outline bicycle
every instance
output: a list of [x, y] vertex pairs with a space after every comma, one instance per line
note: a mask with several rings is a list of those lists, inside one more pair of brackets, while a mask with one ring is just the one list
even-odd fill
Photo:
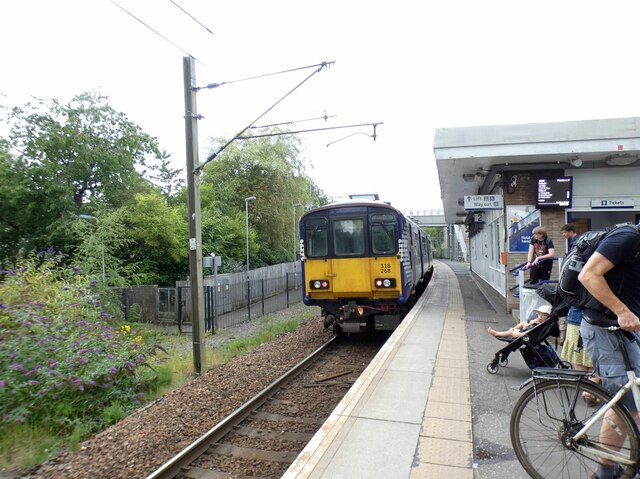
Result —
[[[621, 350], [627, 372], [628, 381], [612, 396], [601, 386], [591, 381], [589, 371], [567, 370], [552, 368], [538, 368], [532, 371], [532, 378], [523, 385], [532, 384], [517, 401], [511, 416], [510, 427], [511, 441], [517, 458], [529, 475], [536, 479], [569, 478], [591, 478], [601, 458], [616, 465], [616, 478], [633, 478], [640, 469], [640, 433], [637, 424], [629, 410], [619, 402], [628, 392], [632, 392], [636, 408], [640, 412], [640, 377], [637, 377], [631, 365], [625, 341], [620, 340]], [[621, 330], [616, 324], [591, 321], [592, 325], [608, 329], [614, 335], [631, 337], [628, 332]], [[601, 437], [603, 423], [608, 434]]]

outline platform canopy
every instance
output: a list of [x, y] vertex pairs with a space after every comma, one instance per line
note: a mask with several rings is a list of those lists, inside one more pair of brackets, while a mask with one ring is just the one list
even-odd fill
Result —
[[468, 213], [464, 208], [463, 198], [467, 195], [489, 194], [497, 174], [513, 171], [529, 171], [559, 169], [616, 167], [621, 166], [640, 166], [640, 117], [629, 118], [507, 125], [443, 128], [435, 129], [434, 150], [437, 166], [446, 222], [454, 224], [463, 223]]

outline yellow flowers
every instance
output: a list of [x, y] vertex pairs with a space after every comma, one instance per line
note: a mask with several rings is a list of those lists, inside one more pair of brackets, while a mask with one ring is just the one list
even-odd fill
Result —
[[[119, 330], [118, 333], [125, 335], [131, 334], [131, 327], [128, 325], [122, 325]], [[134, 339], [134, 342], [138, 345], [142, 343], [144, 338], [140, 335], [136, 335]], [[134, 333], [135, 335], [135, 330]]]

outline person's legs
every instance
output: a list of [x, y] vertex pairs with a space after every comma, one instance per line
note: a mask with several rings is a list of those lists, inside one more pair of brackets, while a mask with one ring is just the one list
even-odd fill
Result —
[[490, 327], [488, 327], [487, 330], [489, 334], [495, 337], [513, 337], [514, 333], [513, 329], [511, 329], [504, 331], [497, 331]]
[[[623, 359], [620, 351], [619, 338], [608, 331], [591, 325], [587, 320], [582, 320], [580, 331], [584, 344], [597, 367], [598, 374], [601, 378], [604, 387], [610, 392], [615, 393], [627, 380]], [[619, 449], [626, 439], [628, 431], [622, 429], [622, 424], [619, 417], [610, 409], [605, 416], [607, 420], [603, 421], [600, 432], [600, 438], [603, 443], [615, 449]], [[638, 376], [640, 373], [640, 347], [637, 340], [632, 344], [627, 339], [622, 339], [625, 343], [632, 363]], [[596, 473], [598, 479], [608, 479], [613, 477], [614, 466], [609, 460], [601, 459]], [[638, 416], [632, 396], [628, 394], [619, 402], [630, 410], [637, 422]]]
[[547, 269], [543, 267], [544, 268], [539, 268], [541, 269], [540, 274], [540, 281], [545, 280], [549, 280], [551, 275], [551, 269]]
[[530, 268], [530, 284], [533, 285], [539, 282], [540, 280], [541, 268], [535, 265]]

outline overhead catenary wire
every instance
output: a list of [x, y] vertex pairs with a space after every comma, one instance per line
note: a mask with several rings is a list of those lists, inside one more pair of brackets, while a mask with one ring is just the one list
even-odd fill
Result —
[[195, 168], [194, 169], [194, 173], [198, 174], [203, 169], [205, 165], [212, 161], [243, 134], [253, 125], [268, 113], [280, 103], [305, 83], [312, 77], [326, 67], [334, 63], [335, 62], [323, 62], [320, 64], [298, 68], [293, 70], [289, 70], [286, 72], [308, 68], [317, 67], [313, 72], [306, 77], [270, 107], [223, 145], [215, 152], [210, 155], [206, 160]]
[[113, 4], [129, 15], [137, 21], [153, 32], [178, 49], [185, 54], [192, 57], [194, 56], [162, 34], [150, 26], [142, 20], [132, 13], [130, 12], [113, 0], [110, 0]]
[[327, 148], [331, 146], [332, 145], [357, 135], [364, 135], [368, 137], [372, 137], [375, 142], [376, 138], [375, 127], [374, 128], [374, 134], [372, 135], [367, 134], [369, 133], [361, 132], [356, 132], [331, 142], [326, 145]]
[[330, 118], [334, 118], [338, 115], [327, 115], [325, 112], [325, 116], [319, 117], [298, 120], [294, 120], [283, 122], [276, 123], [265, 125], [257, 125], [249, 127], [252, 129], [261, 129], [280, 126], [306, 122], [310, 121], [323, 120], [327, 121]]
[[182, 7], [173, 0], [168, 0], [184, 13], [201, 26], [208, 32], [212, 35], [213, 35], [213, 31], [212, 31], [206, 26], [192, 15], [188, 12]]
[[312, 132], [330, 130], [353, 128], [367, 126], [373, 126], [374, 130], [373, 135], [368, 135], [375, 139], [377, 138], [376, 129], [378, 125], [382, 125], [382, 122], [377, 122], [373, 123], [367, 123], [347, 125], [336, 126], [302, 130], [294, 131], [271, 133], [253, 135], [249, 136], [242, 136], [238, 135], [235, 139], [244, 140], [255, 139], [260, 138], [295, 134]]
[[216, 83], [211, 83], [207, 85], [199, 87], [194, 87], [193, 90], [197, 92], [203, 89], [213, 89], [225, 85], [236, 83], [268, 77], [302, 70], [311, 68], [322, 67], [329, 67], [335, 62], [323, 62], [319, 64], [310, 65], [286, 70], [244, 78]]

